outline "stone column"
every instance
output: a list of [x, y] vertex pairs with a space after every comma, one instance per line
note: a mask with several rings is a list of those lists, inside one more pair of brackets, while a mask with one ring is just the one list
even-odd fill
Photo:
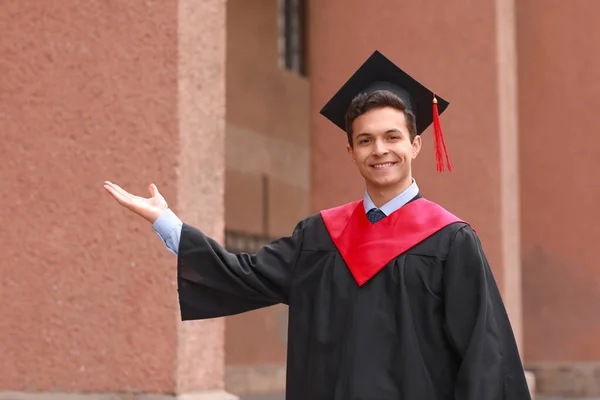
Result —
[[134, 193], [148, 196], [147, 184], [154, 182], [180, 217], [222, 240], [223, 222], [223, 188], [225, 2], [221, 0], [178, 0], [151, 1], [7, 0], [0, 6], [0, 160], [1, 189], [0, 272], [0, 399], [12, 399], [224, 399], [231, 398], [223, 390], [223, 321], [181, 323], [177, 304], [176, 259], [164, 247], [147, 222], [118, 206], [102, 188], [103, 180], [112, 180]]
[[[179, 213], [187, 223], [200, 227], [210, 236], [220, 241], [224, 240], [225, 125], [225, 0], [202, 1], [190, 0], [179, 0], [178, 51], [179, 133], [178, 200]], [[224, 392], [224, 319], [197, 322], [188, 322], [178, 325], [177, 393], [186, 394], [182, 399], [191, 400], [228, 400], [237, 398]]]

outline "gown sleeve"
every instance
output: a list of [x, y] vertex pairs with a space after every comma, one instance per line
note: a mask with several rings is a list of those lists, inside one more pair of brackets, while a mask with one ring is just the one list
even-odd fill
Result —
[[463, 400], [527, 400], [531, 399], [513, 331], [498, 288], [478, 237], [470, 227], [465, 226], [456, 233], [447, 257], [444, 270], [445, 304], [445, 327], [449, 342], [453, 345], [459, 357], [460, 365], [456, 379], [455, 398]]
[[232, 254], [217, 242], [193, 227], [183, 223], [178, 254], [177, 271], [178, 293], [182, 320], [205, 319], [232, 315], [281, 303], [287, 304], [293, 274], [302, 246], [304, 221], [296, 226], [292, 235], [277, 240], [263, 247], [255, 254]]

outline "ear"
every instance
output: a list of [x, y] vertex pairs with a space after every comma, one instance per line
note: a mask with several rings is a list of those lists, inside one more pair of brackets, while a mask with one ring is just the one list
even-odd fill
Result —
[[414, 139], [412, 143], [412, 159], [416, 159], [416, 158], [420, 152], [422, 144], [422, 139], [420, 135], [417, 135]]
[[346, 144], [347, 151], [350, 158], [353, 163], [355, 163], [356, 162], [354, 154], [354, 149], [349, 145], [351, 144]]

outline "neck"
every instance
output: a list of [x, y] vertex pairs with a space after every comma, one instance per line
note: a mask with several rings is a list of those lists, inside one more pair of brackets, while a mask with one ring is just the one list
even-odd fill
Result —
[[375, 206], [379, 208], [409, 188], [413, 181], [411, 176], [397, 184], [391, 187], [387, 187], [368, 185], [367, 183], [367, 191], [369, 195]]

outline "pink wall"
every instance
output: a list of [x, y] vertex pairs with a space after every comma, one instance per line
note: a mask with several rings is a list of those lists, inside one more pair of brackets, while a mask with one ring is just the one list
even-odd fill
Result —
[[567, 3], [556, 0], [527, 0], [518, 2], [519, 36], [520, 125], [522, 212], [522, 236], [524, 283], [523, 287], [526, 359], [531, 362], [556, 361], [600, 361], [600, 321], [598, 310], [600, 299], [600, 275], [597, 252], [597, 242], [600, 237], [600, 216], [598, 212], [600, 141], [598, 134], [598, 110], [600, 106], [600, 28], [598, 21], [600, 2], [589, 0], [575, 0]]
[[135, 192], [146, 195], [148, 182], [156, 182], [168, 199], [176, 200], [176, 188], [173, 183], [177, 152], [177, 1], [148, 2], [144, 1], [113, 2], [68, 0], [36, 2], [4, 1], [1, 8], [0, 63], [0, 175], [2, 179], [0, 218], [3, 227], [0, 231], [1, 258], [0, 303], [3, 307], [0, 322], [0, 389], [41, 391], [123, 391], [172, 392], [174, 388], [176, 352], [176, 296], [172, 294], [175, 272], [173, 256], [165, 251], [147, 223], [119, 208], [105, 193], [101, 183], [108, 178]]

